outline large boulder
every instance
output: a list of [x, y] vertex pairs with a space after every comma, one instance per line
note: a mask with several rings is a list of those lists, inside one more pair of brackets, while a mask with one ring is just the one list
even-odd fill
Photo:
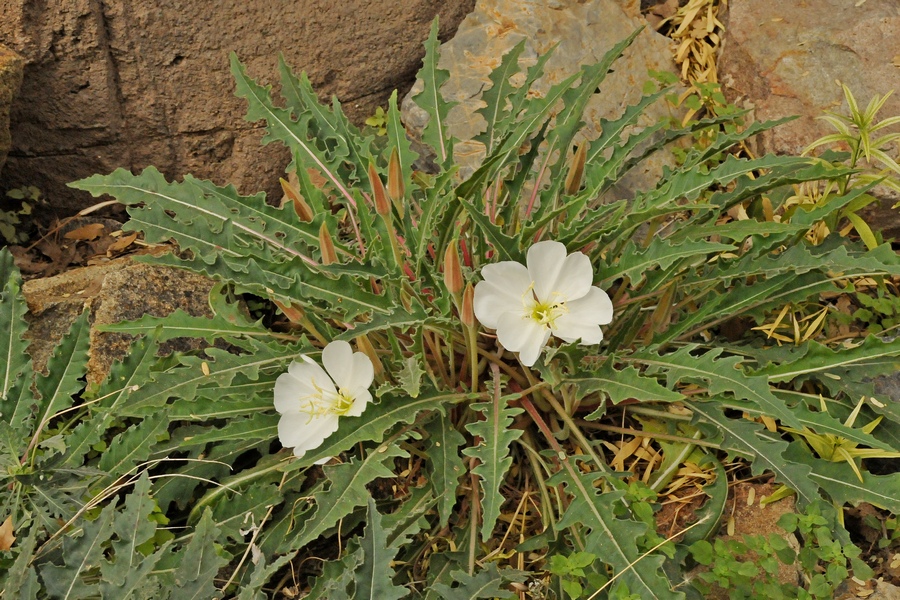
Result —
[[315, 88], [326, 98], [336, 93], [353, 120], [360, 124], [396, 88], [410, 85], [420, 64], [431, 21], [439, 15], [442, 37], [449, 37], [475, 0], [399, 0], [387, 3], [364, 0], [276, 0], [269, 2], [214, 0], [151, 2], [144, 0], [46, 0], [0, 1], [0, 39], [25, 57], [26, 80], [13, 110], [13, 155], [9, 161], [6, 188], [35, 184], [61, 213], [69, 214], [95, 202], [89, 195], [65, 188], [67, 182], [120, 167], [139, 169], [153, 163], [170, 178], [188, 173], [220, 183], [233, 182], [244, 194], [263, 190], [281, 197], [278, 181], [291, 157], [279, 143], [261, 149], [261, 125], [244, 122], [246, 102], [233, 96], [234, 86], [229, 70], [229, 53], [234, 50], [253, 76], [269, 84], [277, 80], [277, 54], [282, 51], [288, 64], [307, 71]]
[[11, 145], [11, 139], [9, 130], [10, 120], [10, 107], [19, 90], [23, 75], [23, 59], [19, 55], [0, 43], [0, 171], [3, 168]]
[[[813, 141], [835, 131], [827, 123], [817, 118], [826, 110], [846, 113], [848, 109], [837, 80], [847, 85], [863, 109], [873, 95], [882, 95], [900, 89], [900, 3], [888, 1], [849, 2], [845, 0], [818, 0], [814, 2], [783, 2], [779, 0], [731, 0], [728, 5], [724, 40], [718, 66], [720, 79], [729, 100], [754, 110], [756, 121], [799, 115], [798, 119], [757, 137], [756, 153], [798, 154]], [[889, 207], [899, 199], [885, 193], [881, 207], [873, 207], [869, 221], [893, 235], [900, 234], [900, 218]], [[900, 94], [893, 93], [879, 114], [880, 119], [900, 114]]]
[[[454, 148], [454, 156], [464, 175], [473, 171], [484, 157], [484, 146], [471, 140], [485, 127], [485, 120], [474, 112], [482, 107], [481, 92], [490, 84], [489, 75], [505, 54], [524, 38], [527, 46], [518, 60], [524, 68], [533, 65], [538, 57], [558, 44], [535, 88], [538, 94], [543, 94], [554, 84], [577, 71], [582, 64], [596, 63], [618, 42], [638, 28], [648, 26], [633, 2], [618, 2], [614, 0], [478, 0], [474, 11], [461, 24], [454, 38], [440, 46], [439, 68], [449, 70], [449, 78], [440, 91], [444, 98], [458, 103], [448, 113], [448, 131], [461, 142]], [[586, 107], [584, 135], [591, 139], [598, 137], [601, 120], [620, 117], [626, 106], [640, 99], [643, 84], [649, 79], [648, 71], [674, 71], [671, 40], [646, 28], [613, 66], [611, 72]], [[648, 162], [631, 172], [621, 192], [625, 194], [654, 185], [661, 165]], [[418, 81], [402, 104], [404, 121], [414, 134], [425, 126], [429, 115], [415, 105], [412, 95], [421, 90], [422, 83]], [[646, 112], [639, 125], [646, 126], [669, 114], [666, 106], [660, 103]]]
[[[207, 297], [214, 283], [206, 277], [184, 270], [135, 262], [130, 256], [99, 265], [79, 268], [51, 277], [26, 281], [23, 286], [23, 293], [29, 308], [29, 349], [36, 371], [44, 370], [51, 354], [71, 325], [85, 309], [90, 312], [90, 356], [87, 367], [87, 382], [96, 385], [104, 380], [113, 362], [124, 359], [133, 338], [126, 334], [97, 331], [96, 326], [138, 319], [146, 314], [163, 317], [179, 309], [196, 316], [212, 316]], [[201, 340], [177, 338], [163, 344], [160, 351], [165, 354], [176, 350], [184, 351], [201, 347]]]

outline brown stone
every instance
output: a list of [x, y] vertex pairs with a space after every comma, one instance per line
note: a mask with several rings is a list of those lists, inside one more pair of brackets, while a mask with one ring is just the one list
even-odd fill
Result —
[[[724, 41], [717, 68], [727, 97], [740, 106], [753, 109], [755, 120], [761, 121], [795, 115], [799, 118], [755, 138], [755, 153], [799, 154], [812, 142], [835, 130], [819, 118], [825, 110], [846, 114], [849, 110], [836, 80], [848, 86], [863, 110], [874, 95], [883, 95], [900, 89], [900, 4], [891, 0], [869, 0], [865, 2], [850, 2], [843, 0], [800, 0], [789, 2], [774, 0], [733, 0], [728, 3]], [[882, 198], [881, 206], [874, 205], [863, 214], [870, 223], [891, 236], [900, 235], [900, 220], [896, 211], [890, 208], [900, 197], [881, 188], [876, 194]], [[900, 95], [894, 93], [879, 113], [879, 120], [900, 114]], [[894, 127], [879, 134], [898, 130]], [[896, 146], [891, 155], [896, 158]]]
[[[636, 103], [641, 97], [643, 84], [649, 79], [648, 70], [675, 72], [670, 40], [648, 28], [635, 3], [612, 0], [556, 0], [552, 2], [537, 2], [526, 0], [478, 0], [474, 11], [461, 24], [454, 38], [442, 45], [438, 66], [449, 71], [449, 78], [441, 90], [444, 99], [458, 103], [447, 113], [448, 132], [460, 142], [454, 147], [454, 159], [461, 167], [460, 173], [465, 176], [476, 169], [485, 156], [484, 145], [471, 140], [484, 129], [486, 122], [476, 111], [483, 107], [481, 92], [491, 85], [488, 76], [500, 63], [502, 57], [524, 38], [527, 44], [518, 61], [523, 69], [529, 67], [556, 45], [542, 76], [532, 88], [540, 96], [554, 84], [577, 72], [581, 65], [599, 62], [608, 50], [639, 27], [646, 27], [619, 59], [585, 109], [583, 136], [594, 140], [599, 134], [601, 120], [620, 117], [628, 104]], [[638, 190], [654, 186], [668, 157], [661, 151], [628, 173], [617, 191], [627, 196]], [[411, 96], [422, 89], [420, 81], [402, 103], [404, 121], [413, 134], [424, 129], [429, 115], [417, 106]], [[661, 101], [648, 109], [637, 124], [646, 127], [671, 112]]]
[[0, 43], [0, 170], [2, 170], [11, 145], [11, 138], [9, 130], [10, 122], [10, 107], [19, 90], [22, 81], [24, 60], [20, 56]]
[[36, 184], [59, 211], [68, 214], [96, 202], [87, 194], [64, 187], [67, 182], [122, 167], [139, 170], [153, 163], [171, 179], [187, 173], [219, 183], [235, 183], [244, 194], [263, 190], [280, 197], [279, 179], [290, 157], [280, 143], [260, 148], [260, 124], [243, 121], [247, 104], [233, 95], [234, 85], [229, 69], [229, 52], [235, 51], [253, 77], [267, 84], [277, 81], [277, 56], [280, 51], [297, 71], [305, 70], [324, 99], [336, 94], [353, 120], [359, 123], [385, 102], [392, 89], [410, 85], [420, 64], [431, 20], [440, 16], [442, 38], [449, 37], [475, 0], [458, 0], [436, 3], [425, 0], [400, 0], [396, 2], [304, 0], [257, 3], [236, 0], [156, 3], [142, 0], [47, 0], [22, 0], [18, 2], [0, 2], [0, 39], [25, 57], [25, 83], [13, 109], [13, 143], [5, 188]]
[[[137, 319], [144, 315], [166, 316], [179, 308], [195, 316], [211, 316], [207, 298], [214, 282], [207, 278], [184, 270], [135, 262], [132, 258], [126, 257], [101, 265], [74, 269], [54, 277], [26, 281], [22, 288], [29, 308], [29, 328], [27, 336], [31, 341], [29, 352], [33, 358], [35, 370], [42, 371], [54, 349], [76, 318], [86, 309], [90, 312], [90, 357], [87, 367], [87, 380], [89, 384], [99, 383], [105, 378], [113, 362], [122, 359], [130, 347], [131, 337], [124, 334], [96, 331], [95, 326]], [[200, 340], [175, 339], [162, 345], [161, 353], [199, 348]]]

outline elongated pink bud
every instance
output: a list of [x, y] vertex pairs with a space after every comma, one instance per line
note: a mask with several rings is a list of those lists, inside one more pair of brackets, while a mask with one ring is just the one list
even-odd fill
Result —
[[320, 247], [322, 258], [322, 263], [325, 265], [329, 265], [337, 262], [337, 256], [333, 240], [325, 222], [323, 222], [320, 228], [319, 235]]
[[375, 206], [376, 213], [382, 216], [390, 215], [390, 205], [385, 188], [375, 168], [374, 164], [370, 162], [368, 169], [368, 175], [373, 193], [373, 199]]
[[296, 213], [302, 222], [311, 222], [314, 217], [312, 209], [306, 202], [295, 187], [285, 179], [281, 178], [280, 182], [286, 197], [291, 200]]
[[449, 292], [455, 297], [462, 292], [465, 284], [461, 271], [460, 259], [457, 247], [457, 243], [454, 239], [447, 247], [444, 257], [444, 282]]

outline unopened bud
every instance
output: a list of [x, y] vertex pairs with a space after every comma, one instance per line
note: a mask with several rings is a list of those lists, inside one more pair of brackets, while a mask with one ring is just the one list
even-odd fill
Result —
[[323, 222], [320, 228], [319, 235], [320, 249], [322, 257], [322, 263], [325, 265], [329, 265], [337, 262], [337, 256], [333, 240], [325, 222]]
[[287, 180], [281, 178], [280, 183], [287, 199], [291, 201], [294, 207], [296, 213], [302, 222], [311, 222], [314, 216], [311, 208], [306, 202], [295, 187]]
[[275, 300], [275, 304], [292, 323], [300, 323], [305, 318], [305, 314], [302, 308], [293, 304], [288, 304]]
[[474, 303], [474, 288], [471, 283], [466, 285], [463, 295], [462, 306], [460, 317], [462, 324], [466, 327], [471, 328], [475, 326]]
[[586, 159], [588, 143], [584, 140], [578, 147], [574, 155], [570, 169], [565, 182], [565, 193], [568, 195], [573, 195], [577, 193], [581, 187]]
[[359, 336], [355, 339], [358, 350], [366, 355], [372, 361], [375, 376], [380, 375], [384, 370], [383, 366], [372, 343], [365, 334]]
[[465, 283], [462, 277], [460, 259], [457, 247], [457, 243], [454, 239], [447, 247], [444, 257], [444, 281], [449, 293], [455, 297], [462, 292]]
[[398, 149], [395, 146], [392, 151], [389, 163], [387, 185], [388, 194], [401, 216], [403, 215], [403, 202], [405, 198], [405, 187], [403, 174], [400, 161]]
[[390, 204], [383, 184], [375, 168], [374, 164], [370, 162], [368, 169], [368, 175], [373, 193], [373, 197], [376, 213], [382, 216], [390, 215]]

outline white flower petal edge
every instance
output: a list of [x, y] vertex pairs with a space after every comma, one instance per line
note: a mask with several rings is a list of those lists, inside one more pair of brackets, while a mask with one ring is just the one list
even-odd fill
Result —
[[[299, 357], [305, 362], [293, 361], [288, 370], [277, 378], [274, 389], [274, 401], [276, 410], [282, 415], [278, 425], [279, 440], [285, 448], [293, 448], [295, 456], [302, 457], [308, 451], [316, 449], [332, 434], [337, 430], [340, 416], [360, 416], [372, 398], [369, 388], [374, 380], [374, 367], [369, 358], [362, 352], [354, 352], [347, 342], [335, 341], [327, 345], [322, 353], [323, 368], [306, 356]], [[315, 462], [321, 465], [328, 458]]]
[[589, 257], [579, 252], [568, 254], [564, 245], [554, 241], [544, 241], [533, 245], [527, 252], [527, 267], [513, 261], [507, 261], [486, 265], [482, 270], [483, 280], [475, 286], [474, 307], [475, 315], [483, 325], [496, 330], [499, 342], [506, 349], [519, 353], [519, 360], [526, 366], [532, 366], [552, 334], [568, 342], [579, 341], [583, 344], [597, 344], [604, 338], [600, 325], [611, 322], [613, 315], [612, 302], [604, 291], [592, 285], [593, 273]]

